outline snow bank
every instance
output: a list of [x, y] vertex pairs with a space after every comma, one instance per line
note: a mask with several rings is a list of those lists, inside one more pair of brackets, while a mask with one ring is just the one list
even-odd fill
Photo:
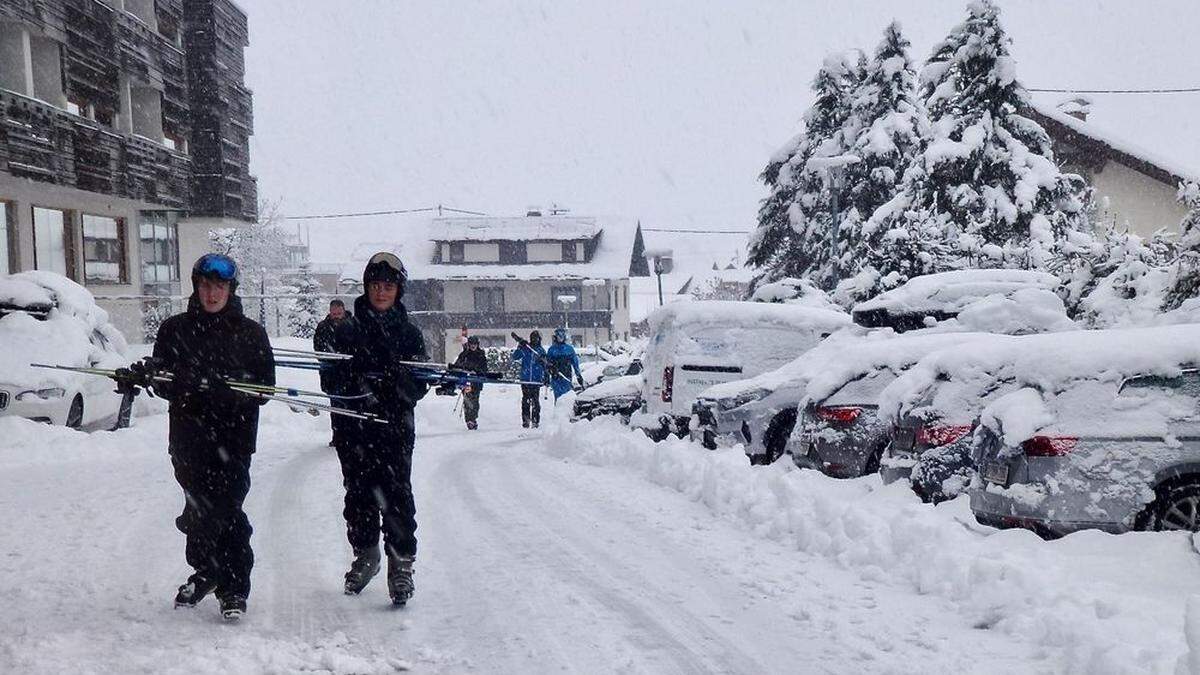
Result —
[[632, 472], [707, 506], [716, 516], [736, 522], [764, 538], [783, 542], [804, 554], [826, 558], [872, 582], [889, 582], [917, 593], [939, 596], [964, 624], [1018, 638], [1044, 649], [1048, 669], [1061, 672], [1114, 673], [1170, 671], [1184, 650], [1183, 601], [1200, 588], [1200, 575], [1195, 575], [1195, 554], [1187, 535], [1176, 533], [1140, 533], [1117, 536], [1087, 531], [1049, 543], [1024, 530], [995, 530], [975, 524], [964, 497], [935, 507], [922, 504], [905, 483], [883, 486], [877, 476], [851, 480], [835, 480], [814, 471], [797, 470], [785, 459], [769, 467], [750, 467], [739, 447], [709, 452], [674, 438], [656, 444], [608, 419], [549, 429], [542, 451], [557, 458]]

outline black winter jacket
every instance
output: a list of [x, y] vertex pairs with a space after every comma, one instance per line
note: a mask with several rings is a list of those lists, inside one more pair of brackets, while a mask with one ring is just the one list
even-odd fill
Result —
[[[224, 310], [212, 314], [205, 312], [194, 293], [184, 313], [170, 317], [160, 325], [153, 353], [167, 372], [184, 374], [193, 381], [200, 376], [212, 381], [231, 380], [271, 385], [275, 383], [274, 359], [266, 332], [258, 323], [244, 316], [240, 299], [232, 294]], [[247, 396], [218, 385], [215, 389], [185, 388], [178, 384], [163, 383], [154, 387], [155, 393], [169, 400], [169, 447], [172, 455], [198, 456], [210, 453], [249, 454], [255, 451], [259, 408], [265, 401]]]
[[457, 358], [452, 367], [475, 373], [485, 373], [488, 369], [487, 354], [481, 349], [473, 350], [464, 349]]
[[[327, 317], [318, 324], [313, 338], [314, 350], [324, 352], [352, 354], [355, 335], [354, 320], [348, 312], [344, 319], [336, 321]], [[333, 394], [347, 394], [354, 393], [353, 373], [349, 361], [328, 361], [322, 362], [319, 374], [321, 391]]]
[[399, 301], [387, 312], [376, 312], [364, 294], [355, 300], [353, 325], [355, 333], [353, 343], [351, 367], [361, 392], [373, 394], [374, 400], [360, 404], [359, 408], [385, 417], [391, 420], [411, 419], [411, 411], [428, 390], [427, 384], [414, 380], [408, 368], [400, 362], [423, 361], [427, 359], [424, 341], [420, 330], [408, 321], [406, 309]]

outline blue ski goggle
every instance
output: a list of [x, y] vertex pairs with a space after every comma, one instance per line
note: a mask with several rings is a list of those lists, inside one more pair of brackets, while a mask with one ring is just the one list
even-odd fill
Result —
[[237, 264], [226, 255], [209, 253], [203, 256], [196, 262], [193, 268], [193, 273], [202, 276], [215, 278], [226, 281], [234, 281], [237, 277]]

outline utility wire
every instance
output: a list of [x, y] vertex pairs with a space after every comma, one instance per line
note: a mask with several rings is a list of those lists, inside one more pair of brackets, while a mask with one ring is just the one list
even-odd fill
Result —
[[1031, 92], [1046, 93], [1067, 93], [1090, 94], [1159, 94], [1182, 93], [1200, 93], [1200, 87], [1186, 87], [1184, 88], [1164, 88], [1142, 89], [1078, 89], [1056, 88], [1028, 88], [1027, 90]]
[[656, 228], [642, 228], [644, 232], [669, 233], [704, 234], [750, 234], [752, 230], [706, 230], [684, 229]]
[[322, 214], [291, 216], [279, 216], [279, 220], [310, 220], [344, 218], [405, 214], [437, 211], [479, 216], [486, 216], [487, 214], [479, 212], [440, 206], [409, 209], [398, 209], [364, 212], [359, 212], [335, 214]]

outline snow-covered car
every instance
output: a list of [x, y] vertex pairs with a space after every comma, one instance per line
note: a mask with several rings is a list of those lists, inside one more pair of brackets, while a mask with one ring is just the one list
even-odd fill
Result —
[[798, 466], [817, 469], [833, 477], [850, 478], [877, 472], [885, 449], [891, 438], [891, 421], [877, 416], [879, 394], [890, 384], [922, 358], [935, 351], [948, 348], [969, 349], [973, 341], [989, 339], [992, 335], [972, 332], [931, 333], [927, 331], [916, 331], [893, 337], [882, 336], [857, 341], [837, 350], [825, 358], [808, 381], [805, 395], [800, 404], [799, 420], [786, 448]]
[[[741, 442], [753, 464], [771, 463], [785, 452], [791, 453], [796, 447], [793, 437], [801, 401], [806, 394], [809, 378], [824, 373], [838, 373], [834, 363], [853, 364], [859, 343], [870, 353], [870, 342], [850, 342], [827, 350], [827, 354], [817, 354], [824, 345], [793, 363], [755, 378], [716, 386], [702, 393], [693, 409], [692, 438], [711, 448], [722, 442]], [[935, 326], [899, 335], [954, 333], [997, 333], [1013, 335], [1079, 329], [1068, 317], [1062, 300], [1048, 290], [1025, 288], [1006, 295], [999, 293], [977, 299], [956, 311], [956, 317], [938, 322]], [[830, 419], [814, 421], [818, 424], [847, 425], [846, 431], [858, 432], [873, 423], [874, 398], [869, 413], [861, 419], [844, 420], [836, 416], [850, 413], [823, 412]], [[866, 467], [855, 462], [836, 469], [833, 457], [821, 459], [821, 466], [828, 464], [834, 475], [842, 475]], [[883, 386], [887, 381], [870, 380], [853, 386], [843, 394], [850, 397], [867, 395], [863, 387]], [[871, 332], [870, 340], [893, 339], [898, 336], [894, 329], [884, 328]], [[803, 441], [794, 457], [802, 461], [812, 447]], [[904, 351], [890, 356], [884, 348], [883, 364], [889, 356], [897, 363], [905, 361]], [[865, 329], [856, 326], [857, 331], [847, 328], [838, 332], [849, 336], [865, 334]], [[876, 448], [862, 448], [868, 459]], [[837, 384], [849, 386], [847, 379]]]
[[651, 336], [643, 360], [645, 381], [642, 410], [631, 419], [631, 424], [657, 439], [672, 433], [682, 436], [687, 433], [694, 401], [702, 390], [720, 383], [748, 378], [779, 367], [811, 348], [833, 332], [852, 325], [849, 315], [842, 312], [794, 305], [729, 301], [676, 302], [656, 310], [648, 319]]
[[991, 363], [1002, 364], [1001, 378], [1014, 380], [1020, 387], [984, 407], [974, 442], [979, 473], [969, 490], [972, 510], [980, 522], [1001, 527], [1024, 527], [1052, 537], [1091, 527], [1117, 533], [1137, 529], [1200, 531], [1200, 370], [1200, 324], [1167, 327], [1097, 331], [1071, 334], [998, 349], [988, 355]]
[[641, 357], [632, 355], [618, 355], [608, 359], [587, 364], [581, 367], [581, 373], [585, 382], [590, 385], [620, 377], [639, 374], [642, 370]]
[[107, 378], [65, 371], [34, 368], [29, 364], [38, 363], [79, 367], [116, 368], [129, 364], [126, 341], [120, 332], [109, 323], [107, 312], [97, 306], [91, 294], [81, 286], [57, 274], [43, 270], [0, 276], [0, 390], [0, 415], [17, 416], [86, 430], [128, 426], [133, 399], [115, 393], [113, 382]]
[[[856, 305], [851, 312], [855, 322], [866, 327], [889, 327], [899, 331], [919, 329], [937, 322], [957, 318], [964, 309], [982, 299], [992, 296], [1011, 298], [1023, 291], [1038, 291], [1054, 293], [1062, 283], [1054, 275], [1042, 272], [1005, 269], [970, 269], [914, 277], [902, 285]], [[1014, 333], [1010, 330], [996, 331], [977, 326], [970, 329], [994, 332]], [[980, 312], [980, 318], [987, 318], [987, 313]]]
[[641, 396], [643, 381], [641, 374], [633, 374], [602, 381], [579, 392], [575, 397], [572, 420], [592, 419], [598, 416], [611, 415], [619, 415], [623, 422], [628, 422], [630, 416], [640, 409], [642, 402]]
[[780, 367], [752, 377], [712, 386], [703, 391], [693, 405], [693, 416], [689, 423], [691, 439], [712, 450], [720, 445], [741, 443], [751, 463], [755, 465], [770, 464], [782, 456], [795, 423], [799, 401], [804, 397], [808, 380], [849, 343], [859, 338], [860, 332], [851, 326], [839, 330], [813, 348]]

